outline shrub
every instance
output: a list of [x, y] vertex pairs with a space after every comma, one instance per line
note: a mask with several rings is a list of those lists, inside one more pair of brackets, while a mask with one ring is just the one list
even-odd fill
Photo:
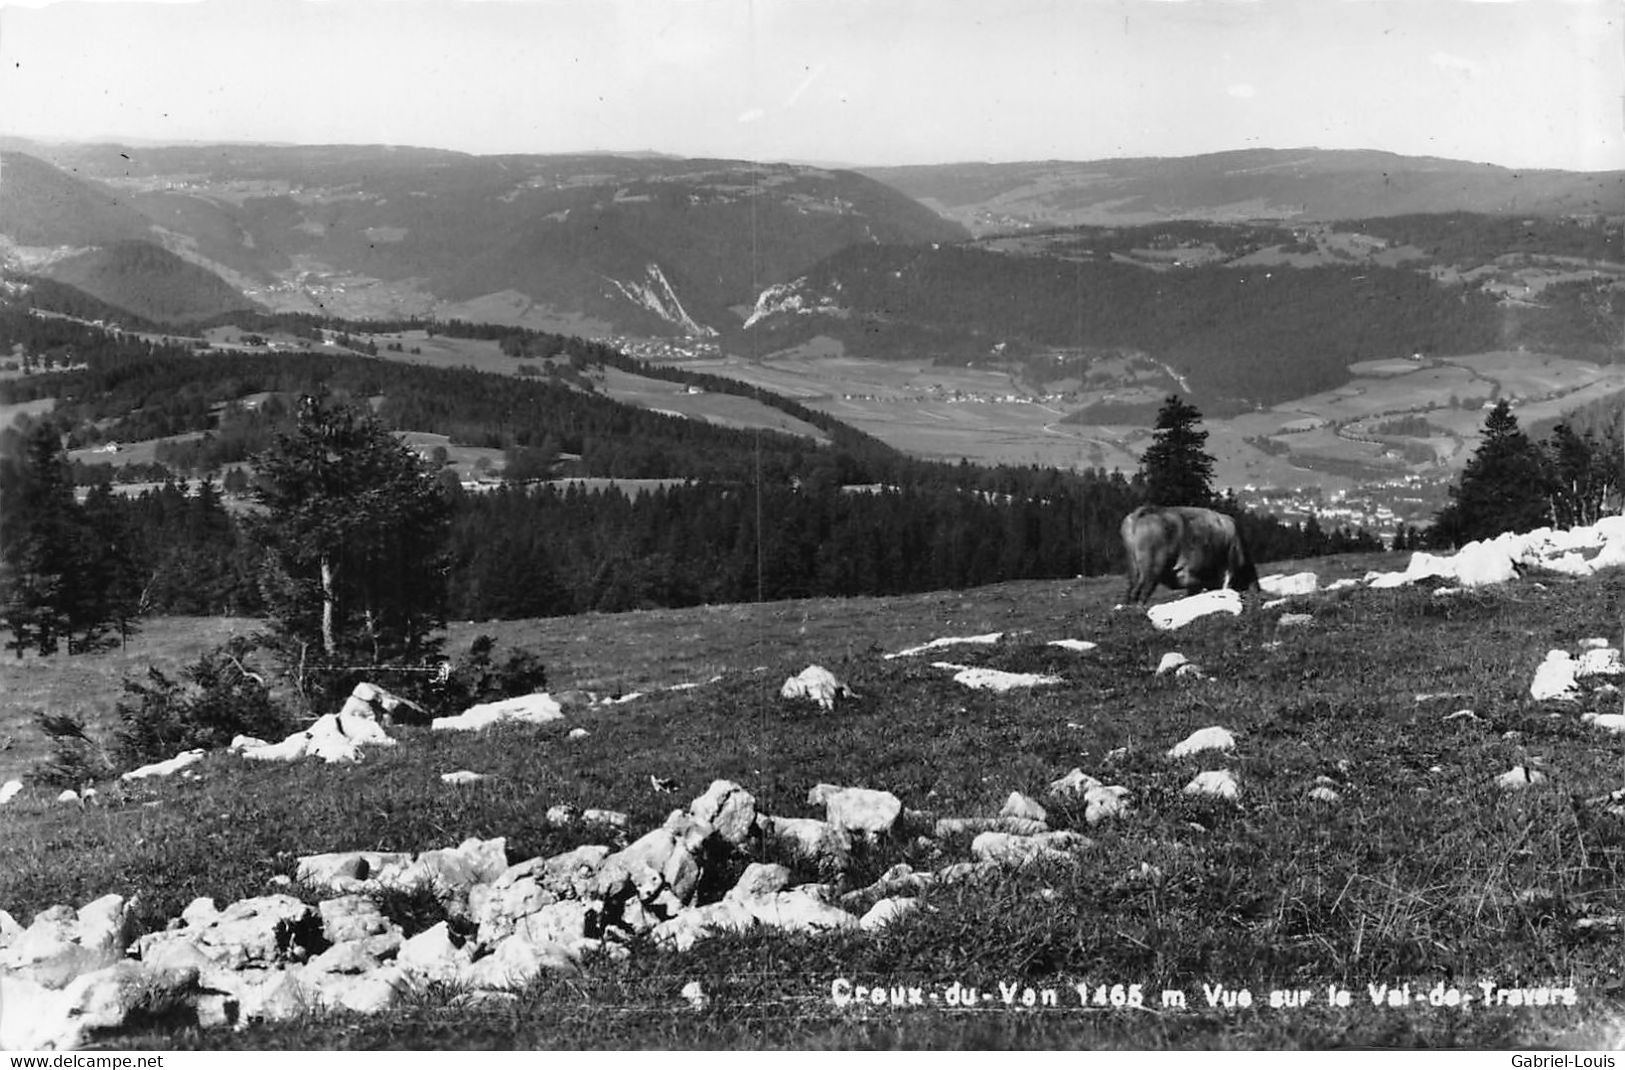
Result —
[[89, 737], [83, 718], [65, 714], [50, 714], [40, 711], [34, 714], [34, 723], [48, 738], [52, 756], [36, 764], [32, 774], [33, 781], [50, 786], [77, 789], [111, 775], [112, 764], [104, 747]]
[[181, 680], [172, 679], [157, 669], [148, 667], [146, 684], [127, 677], [123, 683], [126, 698], [115, 707], [123, 726], [117, 733], [116, 754], [119, 762], [132, 766], [168, 758], [192, 748], [212, 749], [227, 746], [236, 734], [275, 738], [292, 730], [289, 715], [274, 701], [264, 679], [244, 667], [242, 659], [250, 651], [247, 641], [240, 638], [205, 654], [183, 671]]
[[438, 706], [461, 709], [471, 705], [544, 690], [547, 683], [546, 672], [538, 654], [522, 648], [508, 650], [506, 659], [499, 664], [493, 657], [496, 640], [482, 633], [471, 642], [468, 652], [453, 665], [446, 679], [435, 684], [431, 702]]

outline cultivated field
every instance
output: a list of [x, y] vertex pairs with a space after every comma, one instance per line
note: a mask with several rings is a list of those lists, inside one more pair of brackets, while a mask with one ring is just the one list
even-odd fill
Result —
[[[160, 927], [197, 894], [225, 901], [265, 892], [302, 854], [337, 849], [419, 850], [502, 835], [512, 861], [569, 849], [599, 833], [542, 816], [555, 803], [623, 810], [636, 837], [721, 777], [739, 782], [772, 814], [822, 816], [805, 796], [819, 782], [889, 789], [917, 814], [860, 852], [834, 891], [860, 889], [897, 862], [932, 871], [969, 857], [966, 834], [933, 835], [930, 817], [996, 814], [1012, 790], [1043, 799], [1051, 827], [1083, 831], [1092, 843], [1067, 861], [1041, 861], [974, 881], [926, 887], [922, 909], [875, 933], [796, 937], [764, 930], [706, 939], [684, 954], [636, 942], [625, 962], [588, 960], [580, 976], [543, 978], [509, 1001], [472, 1007], [432, 988], [375, 1017], [312, 1017], [242, 1032], [150, 1029], [118, 1040], [134, 1046], [411, 1047], [1527, 1047], [1611, 1045], [1625, 1039], [1617, 931], [1625, 906], [1625, 819], [1584, 801], [1621, 788], [1621, 742], [1579, 721], [1582, 710], [1618, 711], [1618, 695], [1544, 704], [1529, 697], [1530, 678], [1548, 650], [1617, 634], [1625, 577], [1610, 573], [1587, 581], [1548, 576], [1442, 598], [1423, 588], [1303, 596], [1285, 608], [1314, 618], [1293, 627], [1255, 602], [1241, 618], [1205, 618], [1176, 633], [1157, 633], [1140, 614], [1111, 611], [1121, 581], [1025, 583], [896, 599], [798, 602], [455, 627], [457, 645], [481, 630], [537, 649], [549, 664], [552, 691], [649, 692], [619, 706], [570, 705], [564, 722], [466, 735], [397, 727], [402, 744], [353, 766], [257, 766], [218, 754], [193, 767], [199, 777], [110, 787], [88, 808], [58, 806], [38, 787], [9, 802], [0, 849], [0, 904], [24, 920], [49, 904], [138, 891], [142, 924]], [[127, 655], [5, 664], [0, 679], [9, 709], [21, 681], [39, 705], [95, 707], [144, 656], [174, 664], [236, 625], [155, 621]], [[1075, 767], [1131, 792], [1132, 813], [1094, 826], [1046, 785]], [[778, 698], [779, 683], [813, 661], [835, 670], [860, 696], [831, 712]], [[963, 688], [935, 660], [1055, 675], [1057, 683], [999, 693]], [[1213, 724], [1236, 733], [1236, 749], [1174, 760], [1165, 752], [1193, 731]], [[900, 1007], [842, 1002], [846, 984], [919, 989], [923, 1003]], [[1231, 769], [1242, 789], [1234, 802], [1182, 793], [1197, 771]], [[888, 660], [880, 655], [938, 637], [1000, 632], [999, 642]], [[412, 933], [439, 920], [428, 903], [393, 896], [384, 908]], [[1158, 660], [1175, 649], [1204, 667], [1206, 678], [1156, 676]], [[1314, 563], [1323, 581], [1391, 561], [1331, 559]], [[490, 774], [482, 784], [448, 789], [438, 774], [462, 768]], [[1548, 779], [1504, 791], [1496, 779], [1518, 766]], [[798, 881], [820, 877], [764, 844], [757, 857], [795, 865]], [[949, 997], [970, 986], [990, 997], [965, 1010]], [[694, 980], [711, 1000], [696, 1010], [679, 992]], [[1047, 644], [1063, 637], [1099, 643], [1082, 654]], [[1336, 802], [1310, 799], [1314, 787], [1333, 787]]]

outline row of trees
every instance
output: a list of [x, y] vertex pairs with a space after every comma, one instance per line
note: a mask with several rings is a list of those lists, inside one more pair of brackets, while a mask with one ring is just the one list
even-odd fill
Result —
[[1619, 511], [1622, 482], [1622, 444], [1614, 424], [1580, 433], [1565, 423], [1559, 423], [1545, 440], [1533, 441], [1521, 428], [1508, 403], [1503, 399], [1486, 416], [1479, 445], [1450, 494], [1452, 501], [1437, 514], [1425, 538], [1430, 547], [1454, 547], [1509, 531], [1522, 532], [1545, 526], [1561, 528], [1591, 524], [1603, 516]]

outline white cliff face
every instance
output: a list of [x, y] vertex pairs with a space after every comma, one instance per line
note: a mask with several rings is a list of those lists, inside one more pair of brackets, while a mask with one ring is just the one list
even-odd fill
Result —
[[839, 313], [840, 309], [828, 296], [816, 297], [806, 291], [807, 280], [804, 276], [790, 282], [771, 285], [759, 294], [752, 312], [743, 325], [746, 330], [759, 321], [774, 314], [789, 313], [805, 315], [818, 312]]
[[690, 335], [708, 337], [718, 334], [714, 328], [700, 324], [689, 316], [669, 281], [656, 263], [652, 262], [646, 265], [644, 279], [626, 282], [611, 278], [607, 280], [626, 298], [635, 304], [674, 324]]

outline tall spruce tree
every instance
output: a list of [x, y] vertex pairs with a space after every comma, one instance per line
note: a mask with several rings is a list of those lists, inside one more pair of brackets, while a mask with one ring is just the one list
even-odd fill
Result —
[[1200, 428], [1201, 414], [1194, 406], [1186, 403], [1177, 395], [1169, 395], [1159, 412], [1151, 443], [1142, 457], [1138, 475], [1146, 502], [1157, 506], [1210, 506], [1215, 503], [1212, 482], [1215, 458], [1204, 449], [1208, 433]]
[[415, 455], [369, 414], [350, 407], [306, 399], [294, 430], [280, 434], [271, 448], [257, 457], [255, 497], [266, 511], [253, 524], [254, 533], [267, 552], [261, 586], [273, 624], [271, 637], [286, 666], [298, 670], [295, 682], [307, 700], [322, 701], [344, 687], [344, 666], [408, 665], [435, 656], [441, 644], [446, 590], [444, 552], [449, 506], [433, 476]]
[[1452, 501], [1437, 514], [1428, 536], [1429, 544], [1436, 547], [1455, 546], [1509, 532], [1524, 532], [1550, 523], [1549, 470], [1542, 450], [1520, 429], [1507, 401], [1503, 399], [1486, 416], [1478, 448], [1465, 466], [1459, 483], [1450, 490]]
[[94, 651], [104, 646], [113, 612], [106, 587], [101, 547], [76, 501], [60, 433], [48, 423], [40, 423], [18, 438], [8, 436], [6, 455], [0, 462], [0, 616], [12, 634], [6, 645], [20, 657], [30, 648], [48, 656], [64, 646], [69, 654]]

